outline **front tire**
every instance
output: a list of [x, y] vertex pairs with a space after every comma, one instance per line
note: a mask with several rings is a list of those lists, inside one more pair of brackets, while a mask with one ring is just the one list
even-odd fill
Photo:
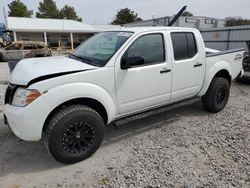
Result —
[[78, 162], [88, 158], [98, 149], [101, 144], [103, 140], [105, 129], [104, 123], [102, 118], [97, 112], [90, 108], [86, 106], [82, 105], [73, 105], [65, 108], [56, 113], [50, 120], [44, 133], [44, 142], [46, 147], [51, 155], [57, 160], [61, 162], [70, 164]]
[[229, 97], [230, 91], [230, 84], [228, 80], [224, 78], [220, 77], [215, 77], [212, 81], [206, 94], [202, 97], [202, 101], [204, 109], [208, 111], [213, 113], [217, 113], [223, 110], [225, 107], [227, 103]]

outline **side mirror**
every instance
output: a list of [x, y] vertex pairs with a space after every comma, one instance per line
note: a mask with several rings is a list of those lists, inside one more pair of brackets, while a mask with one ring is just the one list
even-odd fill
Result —
[[121, 63], [121, 69], [126, 69], [131, 68], [135, 66], [142, 65], [144, 64], [144, 58], [141, 56], [131, 56], [133, 57], [122, 58]]

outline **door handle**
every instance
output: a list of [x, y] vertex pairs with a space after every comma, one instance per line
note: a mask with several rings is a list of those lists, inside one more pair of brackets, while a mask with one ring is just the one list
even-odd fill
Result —
[[166, 69], [166, 68], [160, 71], [161, 74], [171, 72], [171, 69]]
[[198, 67], [202, 66], [202, 64], [198, 62], [194, 65], [194, 67]]

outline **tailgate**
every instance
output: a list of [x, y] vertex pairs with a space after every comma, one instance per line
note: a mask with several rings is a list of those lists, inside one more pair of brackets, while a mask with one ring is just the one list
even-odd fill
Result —
[[208, 54], [206, 56], [206, 60], [208, 63], [215, 64], [215, 63], [220, 61], [224, 61], [229, 63], [232, 69], [232, 79], [234, 79], [238, 76], [242, 69], [243, 53], [244, 55], [245, 49], [234, 49], [236, 50], [231, 50], [220, 52]]

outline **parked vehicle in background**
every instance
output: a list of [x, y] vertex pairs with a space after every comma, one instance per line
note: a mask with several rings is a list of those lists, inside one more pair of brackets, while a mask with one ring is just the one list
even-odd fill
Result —
[[250, 78], [250, 55], [248, 55], [244, 58], [243, 63], [243, 67], [244, 73], [243, 77], [247, 77]]
[[11, 43], [13, 44], [8, 45], [0, 50], [0, 57], [2, 61], [20, 60], [25, 58], [38, 57], [44, 57], [51, 56], [52, 54], [51, 50], [43, 43], [42, 42], [30, 41], [18, 41], [16, 42]]
[[244, 82], [250, 80], [250, 55], [246, 54], [243, 59], [243, 63], [242, 61], [243, 67], [243, 74], [238, 76], [236, 80], [239, 82]]
[[4, 109], [5, 121], [19, 138], [28, 141], [38, 141], [43, 139], [48, 150], [56, 160], [67, 163], [74, 163], [90, 157], [98, 148], [103, 140], [106, 124], [127, 118], [137, 119], [139, 113], [147, 113], [152, 110], [186, 100], [200, 97], [205, 110], [214, 113], [220, 112], [226, 105], [229, 97], [231, 81], [241, 73], [244, 49], [240, 49], [206, 54], [206, 51], [202, 37], [198, 30], [189, 28], [155, 27], [142, 27], [138, 28], [126, 28], [100, 33], [89, 39], [68, 56], [21, 60], [16, 67], [11, 75], [6, 93]]

